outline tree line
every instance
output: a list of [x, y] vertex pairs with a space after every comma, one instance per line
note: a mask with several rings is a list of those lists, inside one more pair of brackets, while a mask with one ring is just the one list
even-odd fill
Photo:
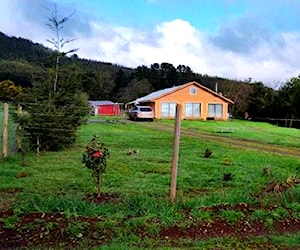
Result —
[[[60, 78], [59, 84], [67, 86], [64, 90], [64, 95], [71, 89], [74, 93], [79, 90], [86, 94], [88, 99], [93, 100], [110, 100], [121, 103], [125, 103], [154, 91], [183, 84], [190, 81], [196, 81], [212, 90], [216, 90], [216, 86], [223, 95], [233, 100], [235, 103], [231, 110], [233, 117], [240, 118], [250, 118], [254, 119], [261, 118], [296, 119], [300, 119], [300, 77], [296, 76], [282, 85], [281, 88], [276, 90], [267, 86], [261, 82], [252, 82], [248, 80], [241, 81], [235, 80], [193, 72], [191, 68], [187, 65], [181, 65], [175, 66], [167, 62], [159, 63], [154, 63], [149, 66], [141, 65], [136, 68], [130, 68], [115, 64], [84, 59], [79, 58], [75, 53], [74, 55], [61, 58], [61, 65], [59, 70]], [[53, 79], [54, 71], [55, 51], [26, 39], [13, 37], [9, 37], [0, 32], [0, 81], [6, 80], [10, 80], [26, 89], [38, 88], [43, 90], [47, 93], [47, 87]]]

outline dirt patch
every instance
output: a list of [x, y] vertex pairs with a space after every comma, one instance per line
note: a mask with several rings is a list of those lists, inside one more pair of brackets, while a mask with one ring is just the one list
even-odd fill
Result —
[[10, 189], [1, 190], [0, 193], [0, 211], [4, 209], [6, 209], [12, 206], [16, 201], [16, 197], [15, 197], [17, 193], [21, 192], [23, 190], [20, 188], [8, 188]]
[[[13, 249], [29, 247], [53, 248], [57, 247], [70, 249], [82, 246], [89, 247], [100, 246], [113, 240], [113, 238], [117, 237], [115, 228], [98, 226], [106, 221], [104, 217], [67, 216], [65, 213], [33, 213], [17, 215], [11, 210], [7, 210], [0, 213], [0, 249]], [[189, 219], [191, 223], [183, 224], [167, 227], [163, 226], [158, 219], [154, 219], [148, 222], [158, 225], [159, 229], [159, 246], [171, 245], [175, 246], [182, 246], [181, 240], [185, 239], [196, 240], [204, 240], [219, 237], [233, 237], [240, 241], [246, 241], [248, 237], [289, 234], [300, 231], [300, 220], [289, 216], [275, 221], [271, 226], [267, 224], [262, 220], [253, 220], [249, 219], [249, 215], [258, 208], [270, 211], [277, 209], [277, 207], [259, 207], [259, 206], [242, 203], [241, 204], [231, 205], [222, 204], [218, 206], [206, 207], [198, 208], [202, 211], [208, 211], [217, 214], [221, 211], [225, 210], [229, 210], [243, 213], [243, 217], [233, 223], [231, 223], [217, 216], [208, 221], [198, 220], [192, 217], [190, 210], [182, 210], [186, 223]], [[117, 195], [109, 195], [108, 194], [98, 197], [97, 195], [87, 196], [90, 201], [100, 204], [110, 202], [116, 202]], [[132, 228], [132, 232], [139, 238], [145, 238], [156, 240], [156, 236], [141, 227]], [[122, 219], [115, 225], [122, 231], [127, 219]], [[256, 249], [264, 249], [256, 243]], [[269, 246], [273, 246], [268, 243], [264, 247]]]

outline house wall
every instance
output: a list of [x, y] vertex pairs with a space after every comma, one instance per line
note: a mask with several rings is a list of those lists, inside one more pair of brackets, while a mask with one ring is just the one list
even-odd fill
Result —
[[[196, 119], [207, 120], [208, 116], [208, 104], [223, 104], [222, 117], [220, 118], [213, 117], [211, 118], [222, 120], [228, 120], [228, 103], [221, 98], [203, 89], [196, 85], [189, 85], [182, 89], [180, 89], [172, 93], [165, 96], [159, 97], [161, 98], [156, 99], [155, 106], [155, 119], [161, 119], [162, 117], [161, 110], [161, 106], [164, 102], [180, 104], [182, 105], [182, 119]], [[185, 105], [187, 102], [196, 103], [201, 103], [201, 116], [198, 118], [187, 118], [185, 114]], [[190, 87], [196, 88], [196, 93], [191, 95], [190, 91]]]

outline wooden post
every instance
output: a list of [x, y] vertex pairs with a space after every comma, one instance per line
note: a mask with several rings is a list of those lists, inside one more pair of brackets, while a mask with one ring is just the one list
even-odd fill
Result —
[[176, 195], [176, 188], [177, 176], [179, 152], [180, 136], [181, 116], [181, 112], [182, 108], [181, 105], [177, 104], [176, 107], [175, 125], [174, 130], [173, 149], [172, 168], [171, 173], [171, 177], [170, 196], [170, 202], [173, 203], [174, 203]]
[[4, 158], [8, 157], [8, 125], [9, 109], [9, 104], [5, 102], [4, 105], [3, 122], [3, 156]]
[[37, 146], [36, 153], [38, 157], [40, 153], [40, 144], [39, 135], [37, 138]]
[[20, 121], [22, 117], [22, 107], [19, 103], [18, 106], [17, 113], [19, 121], [18, 123], [17, 138], [18, 151], [21, 152], [22, 152], [22, 129]]

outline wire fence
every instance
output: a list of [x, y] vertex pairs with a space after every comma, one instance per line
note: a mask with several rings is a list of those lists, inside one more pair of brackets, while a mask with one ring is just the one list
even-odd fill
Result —
[[267, 122], [281, 127], [294, 128], [300, 129], [300, 119], [293, 119], [287, 118], [283, 119], [275, 118], [254, 118], [251, 120], [261, 122]]
[[[19, 151], [18, 138], [18, 126], [16, 117], [18, 110], [16, 104], [9, 104], [8, 123], [8, 131], [7, 135], [8, 139], [8, 156], [14, 155]], [[49, 124], [45, 123], [43, 125], [37, 124], [37, 126], [31, 126], [29, 129], [39, 131], [48, 135], [56, 134], [60, 132], [72, 132], [72, 130], [65, 126], [61, 127], [59, 123], [50, 122]], [[267, 122], [279, 126], [283, 127], [296, 128], [300, 129], [300, 119], [285, 119], [263, 118], [253, 118], [252, 121]], [[4, 107], [3, 103], [0, 103], [0, 159], [4, 158], [3, 157], [3, 152], [4, 142], [3, 138], [4, 114]], [[22, 153], [29, 151], [28, 140], [26, 133], [23, 127], [21, 136], [22, 144]], [[49, 105], [46, 107], [50, 107], [48, 114], [36, 112], [30, 113], [36, 117], [49, 116], [53, 108], [59, 109], [62, 108], [66, 108], [63, 106], [55, 106]], [[37, 103], [21, 103], [28, 108], [28, 107], [38, 105], [42, 105]], [[55, 113], [55, 116], [65, 116], [59, 113]], [[93, 120], [88, 121], [93, 123]], [[68, 118], [64, 118], [65, 121]], [[95, 121], [98, 122], [98, 120]]]

